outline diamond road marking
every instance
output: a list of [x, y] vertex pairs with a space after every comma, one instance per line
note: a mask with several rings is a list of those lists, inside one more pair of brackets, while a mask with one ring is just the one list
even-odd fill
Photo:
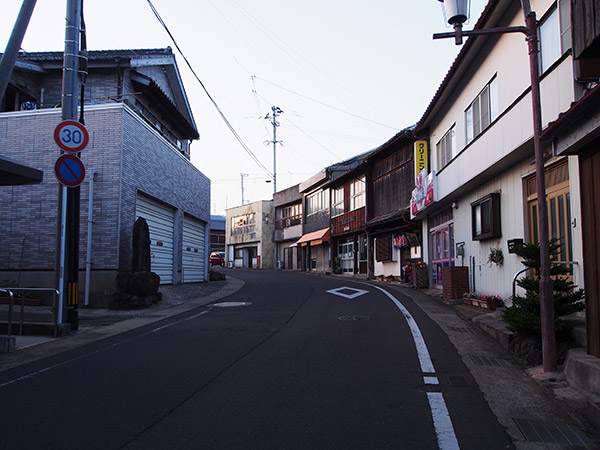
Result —
[[349, 299], [353, 299], [369, 292], [370, 291], [353, 288], [347, 287], [341, 287], [339, 288], [325, 291], [328, 293], [339, 296]]

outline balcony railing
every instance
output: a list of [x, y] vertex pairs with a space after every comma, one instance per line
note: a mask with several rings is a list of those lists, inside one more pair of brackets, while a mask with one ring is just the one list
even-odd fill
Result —
[[231, 234], [234, 235], [239, 235], [244, 234], [255, 233], [256, 231], [256, 225], [254, 224], [249, 224], [251, 225], [247, 225], [237, 226], [233, 228]]
[[302, 224], [302, 214], [298, 214], [298, 215], [291, 216], [279, 219], [276, 220], [275, 225], [275, 229], [282, 229], [287, 228], [293, 226]]

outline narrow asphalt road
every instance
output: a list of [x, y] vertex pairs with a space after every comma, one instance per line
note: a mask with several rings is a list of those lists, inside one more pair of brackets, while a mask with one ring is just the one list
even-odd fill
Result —
[[0, 376], [0, 396], [5, 406], [0, 414], [0, 449], [260, 449], [512, 449], [511, 441], [490, 410], [489, 406], [445, 333], [408, 297], [376, 286], [350, 280], [263, 271], [236, 271], [236, 276], [246, 282], [242, 289], [221, 301], [164, 320], [2, 372]]

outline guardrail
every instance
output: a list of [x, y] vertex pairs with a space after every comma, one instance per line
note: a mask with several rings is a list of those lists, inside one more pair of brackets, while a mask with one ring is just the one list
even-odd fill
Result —
[[[0, 292], [9, 293], [9, 299], [8, 320], [7, 329], [7, 336], [11, 336], [12, 332], [12, 315], [15, 296], [15, 293], [22, 292], [38, 292], [53, 293], [53, 303], [52, 308], [54, 331], [54, 337], [58, 337], [58, 327], [57, 300], [59, 292], [58, 290], [51, 288], [17, 288], [11, 287], [9, 288], [0, 288]], [[24, 318], [25, 296], [20, 296], [20, 318], [19, 335], [23, 335]]]
[[[516, 294], [516, 285], [517, 277], [522, 273], [532, 269], [529, 267], [525, 267], [527, 268], [522, 269], [516, 273], [513, 277], [512, 286], [512, 297], [514, 298]], [[578, 261], [550, 261], [551, 264], [570, 265], [578, 265]]]

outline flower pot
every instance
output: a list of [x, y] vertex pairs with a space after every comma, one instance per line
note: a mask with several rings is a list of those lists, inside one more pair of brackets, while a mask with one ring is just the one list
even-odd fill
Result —
[[503, 306], [502, 300], [498, 299], [482, 299], [470, 297], [464, 298], [464, 303], [467, 305], [489, 310], [494, 310], [499, 307]]

